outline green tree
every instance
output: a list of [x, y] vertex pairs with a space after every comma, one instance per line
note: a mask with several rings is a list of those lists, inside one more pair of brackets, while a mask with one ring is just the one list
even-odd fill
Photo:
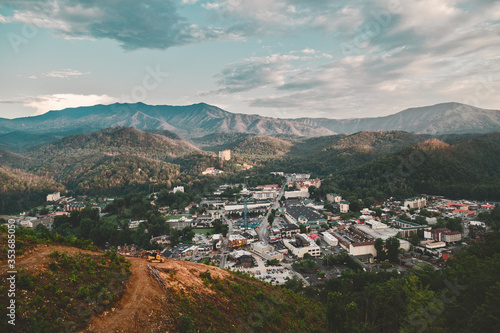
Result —
[[385, 243], [386, 243], [385, 246], [387, 250], [387, 255], [388, 259], [392, 262], [396, 262], [398, 254], [399, 254], [400, 242], [396, 237], [391, 237], [387, 239]]
[[382, 261], [386, 259], [386, 254], [384, 246], [384, 242], [381, 238], [377, 238], [375, 241], [375, 242], [374, 246], [377, 252], [377, 259], [380, 261]]

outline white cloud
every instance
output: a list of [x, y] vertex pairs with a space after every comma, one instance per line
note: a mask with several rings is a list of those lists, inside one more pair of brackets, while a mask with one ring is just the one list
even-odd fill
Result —
[[55, 70], [50, 72], [44, 73], [45, 76], [55, 78], [63, 78], [65, 79], [74, 77], [78, 77], [89, 74], [89, 72], [81, 72], [77, 70], [71, 69], [64, 69], [62, 70]]
[[109, 104], [119, 101], [115, 98], [107, 95], [93, 95], [71, 94], [54, 94], [50, 95], [42, 95], [31, 98], [24, 102], [25, 107], [35, 108], [35, 115], [39, 115], [52, 110], [61, 110], [66, 108], [84, 106], [90, 106], [98, 104]]

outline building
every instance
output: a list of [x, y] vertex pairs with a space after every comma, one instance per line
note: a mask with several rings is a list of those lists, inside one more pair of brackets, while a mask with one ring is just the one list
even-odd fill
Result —
[[416, 223], [406, 221], [398, 219], [392, 219], [392, 224], [398, 227], [399, 227], [399, 231], [402, 237], [410, 237], [413, 233], [417, 233], [419, 229], [420, 230], [429, 230], [432, 228], [426, 225], [420, 225]]
[[340, 203], [341, 200], [342, 202], [342, 198], [339, 194], [333, 193], [328, 193], [326, 196], [326, 200], [330, 202]]
[[485, 228], [486, 226], [484, 222], [478, 221], [471, 221], [470, 220], [469, 225], [474, 226], [479, 226]]
[[469, 205], [464, 203], [450, 202], [446, 202], [444, 205], [445, 209], [454, 211], [455, 210], [459, 210], [468, 211], [469, 209]]
[[46, 197], [46, 201], [49, 202], [53, 202], [59, 200], [61, 198], [60, 193], [61, 192], [53, 192], [55, 193], [48, 194]]
[[223, 171], [218, 169], [215, 169], [214, 167], [210, 167], [208, 168], [201, 173], [204, 175], [217, 175], [221, 173], [223, 173]]
[[351, 255], [355, 256], [371, 254], [375, 257], [376, 255], [376, 250], [374, 246], [375, 242], [375, 239], [366, 233], [356, 228], [352, 227], [347, 228], [343, 227], [340, 227], [336, 230], [331, 232], [333, 236], [337, 239], [340, 246], [346, 250]]
[[291, 238], [296, 236], [294, 235], [300, 233], [300, 228], [297, 224], [293, 223], [290, 223], [285, 219], [281, 217], [276, 217], [273, 223], [273, 229], [275, 229], [279, 230], [281, 238]]
[[68, 212], [75, 211], [79, 211], [83, 210], [86, 206], [83, 202], [75, 201], [70, 201], [72, 202], [68, 202], [65, 206], [65, 210]]
[[219, 151], [219, 158], [223, 161], [229, 161], [231, 158], [231, 150], [222, 150], [224, 151]]
[[257, 200], [274, 200], [278, 195], [278, 191], [274, 190], [264, 190], [262, 191], [253, 191], [252, 193], [252, 197]]
[[288, 187], [293, 188], [295, 188], [300, 191], [308, 191], [309, 187], [312, 186], [319, 188], [321, 185], [321, 180], [319, 179], [305, 179], [307, 180], [297, 181], [292, 181], [288, 183]]
[[426, 202], [426, 198], [422, 197], [411, 197], [413, 198], [409, 198], [405, 199], [404, 203], [404, 207], [416, 209], [425, 207], [427, 203]]
[[283, 253], [275, 251], [275, 249], [272, 245], [265, 244], [262, 242], [259, 242], [252, 244], [252, 251], [267, 260], [280, 260], [280, 261], [284, 259], [284, 257]]
[[306, 180], [310, 178], [310, 174], [298, 173], [292, 173], [294, 174], [289, 174], [285, 175], [291, 180], [289, 181], [301, 181]]
[[178, 187], [174, 187], [172, 192], [175, 193], [180, 192], [184, 192], [184, 186], [176, 186]]
[[288, 222], [292, 224], [305, 225], [306, 227], [317, 228], [322, 224], [327, 222], [319, 212], [313, 208], [304, 206], [286, 206], [285, 218]]
[[447, 243], [460, 241], [462, 236], [460, 232], [461, 231], [451, 231], [450, 229], [446, 228], [437, 228], [439, 229], [428, 230], [424, 232], [424, 238], [429, 239], [431, 239], [437, 242], [445, 242]]
[[310, 195], [308, 191], [285, 191], [284, 194], [285, 199], [296, 198], [309, 198]]
[[339, 203], [340, 213], [345, 213], [349, 212], [349, 201], [343, 200], [345, 201], [340, 201]]
[[328, 245], [333, 246], [338, 246], [338, 239], [334, 237], [331, 233], [327, 232], [324, 232], [322, 233], [323, 239]]
[[307, 253], [314, 257], [319, 257], [321, 253], [320, 248], [312, 239], [305, 234], [297, 234], [294, 240], [289, 240], [287, 239], [283, 240], [285, 247], [289, 249], [292, 254], [299, 258], [303, 258], [306, 253]]
[[257, 189], [264, 191], [276, 191], [281, 189], [279, 185], [277, 184], [267, 184], [265, 185], [261, 185], [257, 186]]
[[[247, 203], [247, 209], [268, 209], [271, 203], [266, 201], [265, 202]], [[245, 206], [243, 202], [239, 204], [226, 204], [224, 208], [226, 212], [231, 212], [243, 210]]]
[[144, 220], [131, 220], [127, 223], [129, 224], [129, 229], [134, 229], [138, 228], [138, 227], [140, 223], [144, 223], [146, 221]]
[[229, 235], [229, 239], [228, 237], [229, 242], [229, 246], [233, 248], [247, 245], [247, 240], [244, 236], [237, 234], [232, 234], [234, 235]]
[[248, 267], [253, 267], [253, 260], [254, 260], [252, 256], [243, 255], [236, 259], [236, 266], [250, 268]]

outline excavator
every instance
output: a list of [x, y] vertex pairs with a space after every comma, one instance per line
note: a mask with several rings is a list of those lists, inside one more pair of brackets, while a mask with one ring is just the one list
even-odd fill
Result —
[[146, 253], [148, 261], [154, 263], [162, 263], [164, 262], [164, 258], [161, 257], [160, 252], [161, 251], [147, 251]]

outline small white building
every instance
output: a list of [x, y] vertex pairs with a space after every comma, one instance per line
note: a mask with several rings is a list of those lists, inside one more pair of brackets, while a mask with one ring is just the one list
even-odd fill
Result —
[[333, 246], [338, 246], [338, 239], [333, 236], [333, 235], [328, 232], [324, 232], [320, 235], [322, 235], [323, 239], [328, 245]]
[[178, 187], [174, 187], [172, 192], [175, 194], [175, 193], [180, 192], [184, 192], [184, 186], [176, 186]]
[[46, 201], [49, 202], [56, 201], [60, 199], [61, 198], [60, 193], [61, 192], [53, 192], [55, 193], [48, 194], [46, 198]]
[[471, 221], [470, 220], [469, 225], [474, 226], [480, 226], [484, 228], [486, 227], [485, 223], [480, 221]]
[[231, 160], [231, 150], [222, 150], [224, 151], [219, 151], [218, 156], [219, 154], [219, 158], [223, 161], [227, 161]]

